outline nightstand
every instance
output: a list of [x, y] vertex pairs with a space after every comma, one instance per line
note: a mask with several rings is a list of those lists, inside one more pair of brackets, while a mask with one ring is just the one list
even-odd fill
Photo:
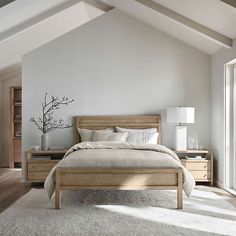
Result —
[[26, 184], [31, 183], [33, 183], [44, 182], [47, 176], [51, 170], [63, 157], [67, 151], [68, 150], [49, 150], [45, 151], [41, 150], [36, 151], [30, 150], [25, 152], [26, 158], [26, 167], [25, 176]]
[[[213, 185], [213, 155], [211, 151], [207, 150], [195, 150], [177, 151], [173, 151], [178, 155], [181, 160], [182, 165], [192, 174], [196, 182], [209, 182], [212, 187]], [[201, 157], [205, 159], [200, 159], [194, 158], [196, 156], [203, 156]], [[184, 158], [187, 156], [189, 159]]]

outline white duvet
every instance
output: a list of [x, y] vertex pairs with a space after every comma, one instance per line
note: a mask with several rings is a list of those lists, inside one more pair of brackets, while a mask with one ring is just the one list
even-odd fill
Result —
[[52, 198], [54, 193], [55, 187], [55, 171], [57, 167], [69, 167], [100, 168], [170, 168], [177, 168], [181, 167], [183, 171], [183, 188], [187, 196], [190, 197], [192, 191], [195, 185], [194, 177], [182, 166], [180, 161], [177, 155], [172, 151], [166, 147], [161, 145], [153, 145], [147, 144], [143, 145], [130, 143], [112, 142], [82, 142], [71, 147], [65, 155], [63, 159], [53, 168], [46, 179], [44, 186], [50, 199]]

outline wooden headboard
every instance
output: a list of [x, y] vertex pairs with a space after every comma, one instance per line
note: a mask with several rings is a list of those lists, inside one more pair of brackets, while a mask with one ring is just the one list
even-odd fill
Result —
[[160, 115], [152, 115], [148, 116], [81, 116], [75, 117], [76, 121], [76, 129], [79, 128], [92, 129], [96, 130], [108, 128], [114, 128], [114, 130], [116, 126], [127, 128], [157, 128], [158, 133], [159, 131], [159, 136], [157, 142], [159, 145], [161, 142], [161, 119]]

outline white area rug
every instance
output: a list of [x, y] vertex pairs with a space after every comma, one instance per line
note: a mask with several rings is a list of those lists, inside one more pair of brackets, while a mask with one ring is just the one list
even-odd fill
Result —
[[236, 209], [224, 200], [223, 197], [203, 190], [195, 190], [191, 199], [184, 199], [184, 210], [176, 210], [176, 193], [172, 191], [64, 191], [62, 195], [62, 210], [54, 210], [54, 201], [48, 201], [44, 189], [33, 189], [20, 199], [9, 208], [0, 214], [0, 235], [22, 235], [26, 236], [31, 235], [122, 235], [201, 235], [236, 235]]

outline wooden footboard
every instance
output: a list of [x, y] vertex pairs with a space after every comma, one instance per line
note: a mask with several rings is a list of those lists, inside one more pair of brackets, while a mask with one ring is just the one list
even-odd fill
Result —
[[61, 206], [61, 190], [69, 189], [92, 190], [177, 190], [177, 208], [181, 210], [183, 206], [182, 191], [183, 186], [182, 173], [182, 168], [162, 168], [164, 169], [150, 168], [145, 169], [143, 168], [76, 168], [56, 168], [56, 178], [55, 201], [55, 208], [60, 210]]

